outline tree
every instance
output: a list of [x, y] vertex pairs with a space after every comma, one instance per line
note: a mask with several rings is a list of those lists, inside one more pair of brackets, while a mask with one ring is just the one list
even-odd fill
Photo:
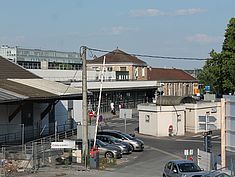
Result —
[[233, 93], [235, 90], [235, 18], [231, 18], [225, 32], [225, 38], [223, 44], [221, 53], [216, 53], [213, 49], [210, 53], [210, 57], [206, 62], [205, 66], [204, 66], [202, 71], [199, 75], [199, 80], [205, 85], [210, 85], [213, 93], [216, 93], [220, 95], [224, 94]]

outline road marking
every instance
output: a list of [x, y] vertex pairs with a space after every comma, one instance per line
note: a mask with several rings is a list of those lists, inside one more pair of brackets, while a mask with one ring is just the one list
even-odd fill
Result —
[[205, 142], [201, 140], [197, 140], [183, 139], [176, 139], [175, 141], [189, 142]]
[[201, 136], [203, 135], [200, 134], [192, 136], [193, 137], [203, 137]]
[[[107, 123], [108, 126], [121, 127], [125, 126], [124, 125], [124, 123]], [[126, 126], [131, 125], [133, 124], [131, 123], [127, 123]]]
[[219, 138], [221, 137], [219, 136], [212, 136], [212, 139]]
[[[202, 140], [198, 140], [184, 139], [176, 139], [175, 141], [189, 142], [205, 142]], [[222, 142], [218, 141], [212, 141], [212, 143], [216, 143], [220, 144]]]
[[154, 147], [150, 147], [150, 149], [152, 149], [162, 153], [170, 156], [174, 158], [180, 158], [180, 159], [183, 157], [179, 156], [178, 156], [174, 154], [168, 152]]

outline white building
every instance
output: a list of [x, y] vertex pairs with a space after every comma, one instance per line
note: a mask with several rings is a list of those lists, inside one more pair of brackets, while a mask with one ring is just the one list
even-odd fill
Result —
[[1, 56], [10, 60], [22, 66], [27, 69], [60, 69], [65, 70], [63, 69], [71, 70], [80, 69], [82, 64], [82, 61], [80, 57], [80, 54], [76, 52], [66, 52], [50, 50], [33, 49], [29, 49], [18, 47], [10, 47], [7, 45], [2, 45], [0, 49], [0, 56]]
[[[221, 128], [221, 102], [199, 102], [196, 104], [185, 104], [186, 114], [186, 123], [185, 127], [186, 131], [196, 133], [203, 132], [207, 129], [208, 130], [217, 130]], [[207, 122], [206, 124], [206, 120], [207, 118]]]
[[172, 135], [184, 135], [185, 133], [184, 126], [185, 128], [185, 120], [184, 122], [185, 114], [185, 110], [184, 106], [156, 106], [156, 104], [140, 104], [142, 105], [138, 105], [139, 117], [139, 133], [147, 135], [156, 136], [158, 137], [163, 136], [169, 136], [170, 132], [169, 133], [169, 128], [172, 127]]
[[217, 130], [221, 128], [220, 124], [221, 122], [221, 102], [189, 102], [190, 100], [186, 102], [182, 101], [178, 103], [172, 101], [173, 97], [168, 97], [171, 98], [167, 100], [168, 106], [163, 99], [159, 104], [159, 99], [157, 104], [142, 104], [138, 105], [139, 117], [139, 132], [143, 134], [155, 136], [169, 136], [169, 129], [171, 125], [172, 131], [172, 135], [183, 135], [187, 132], [196, 133], [203, 132], [211, 130]]
[[10, 61], [4, 58], [0, 57], [0, 130], [0, 143], [6, 143], [11, 141], [13, 142], [17, 140], [31, 140], [34, 138], [38, 138], [43, 135], [53, 134], [55, 130], [62, 131], [74, 128], [74, 125], [82, 120], [82, 89], [70, 87], [61, 83], [45, 80]]

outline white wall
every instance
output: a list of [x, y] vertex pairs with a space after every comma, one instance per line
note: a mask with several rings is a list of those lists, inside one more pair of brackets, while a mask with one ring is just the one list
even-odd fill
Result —
[[[156, 130], [157, 124], [157, 117], [156, 119], [157, 114], [154, 112], [148, 112], [143, 111], [139, 112], [139, 133], [144, 134], [155, 136], [157, 136], [158, 132], [157, 134], [157, 128]], [[148, 120], [148, 121], [146, 120], [147, 118]]]
[[[68, 118], [68, 100], [65, 100], [58, 102], [55, 108], [55, 112], [56, 120], [58, 125], [65, 124], [67, 122]], [[73, 104], [72, 117], [76, 122], [82, 122], [82, 100], [73, 100]]]
[[[53, 81], [67, 81], [72, 80], [81, 81], [82, 79], [82, 70], [62, 70], [44, 69], [27, 69], [31, 72], [45, 79]], [[100, 79], [101, 72], [99, 71], [87, 71], [87, 80], [90, 81], [95, 81], [97, 78]], [[106, 71], [104, 74], [104, 80], [110, 80], [108, 79], [115, 80], [116, 78], [116, 73], [113, 71]]]
[[82, 117], [83, 113], [82, 106], [82, 100], [74, 100], [73, 107], [74, 105], [74, 114], [73, 112], [74, 116], [74, 120], [77, 122], [83, 123], [82, 122]]
[[[138, 108], [139, 114], [139, 129], [140, 133], [148, 135], [157, 136], [169, 136], [169, 126], [172, 125], [173, 127], [173, 134], [176, 135], [184, 135], [185, 131], [185, 124], [184, 120], [185, 114], [185, 107], [183, 106], [174, 106], [176, 107], [170, 106], [163, 106], [159, 107], [154, 104], [139, 104], [137, 110]], [[148, 118], [146, 117], [149, 117], [149, 121], [147, 120]]]
[[205, 122], [201, 122], [199, 121], [199, 117], [203, 117], [205, 118], [207, 111], [208, 113], [208, 129], [213, 130], [222, 128], [221, 127], [220, 123], [221, 121], [221, 103], [219, 102], [200, 102], [197, 104], [187, 104], [185, 105], [186, 109], [186, 120], [187, 124], [186, 126], [186, 130], [190, 132], [196, 133], [205, 131], [205, 129], [200, 129], [200, 126], [204, 125], [205, 127]]

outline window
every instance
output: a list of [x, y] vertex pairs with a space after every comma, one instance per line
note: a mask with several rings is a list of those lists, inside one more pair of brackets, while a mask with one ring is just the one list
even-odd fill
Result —
[[136, 80], [138, 77], [138, 67], [136, 67], [134, 73]]
[[178, 173], [178, 170], [176, 164], [173, 163], [172, 167], [172, 171]]
[[170, 161], [165, 167], [166, 169], [171, 170], [172, 163]]
[[112, 71], [112, 67], [108, 67], [107, 69], [108, 71]]
[[145, 122], [150, 122], [150, 115], [145, 115]]
[[142, 67], [142, 77], [145, 77], [145, 69], [146, 68]]
[[120, 67], [120, 71], [126, 71], [126, 67]]

